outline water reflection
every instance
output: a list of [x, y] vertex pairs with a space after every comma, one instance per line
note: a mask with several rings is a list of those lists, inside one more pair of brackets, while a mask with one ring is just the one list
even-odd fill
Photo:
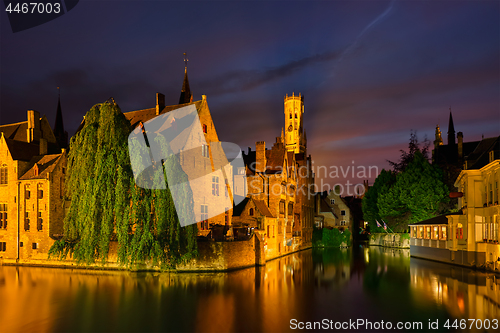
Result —
[[475, 271], [465, 268], [449, 265], [443, 265], [430, 261], [420, 259], [412, 258], [410, 265], [411, 278], [412, 286], [426, 298], [432, 300], [438, 304], [444, 305], [449, 313], [455, 318], [478, 319], [482, 320], [500, 318], [500, 277], [494, 274]]
[[[368, 321], [418, 321], [426, 325], [429, 319], [442, 322], [450, 318], [499, 318], [499, 280], [491, 274], [478, 273], [411, 258], [407, 250], [354, 247], [346, 249], [308, 250], [268, 262], [266, 266], [225, 273], [173, 274], [116, 272], [0, 266], [0, 297], [2, 308], [0, 319], [2, 331], [8, 332], [127, 331], [176, 331], [223, 332], [260, 331], [275, 332], [290, 331], [290, 319], [304, 322], [330, 320], [338, 322], [361, 319]], [[357, 332], [370, 331], [359, 326]]]

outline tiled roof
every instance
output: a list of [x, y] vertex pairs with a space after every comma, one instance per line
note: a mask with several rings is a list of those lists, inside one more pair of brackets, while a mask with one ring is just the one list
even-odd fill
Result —
[[28, 121], [24, 121], [18, 123], [2, 125], [0, 127], [0, 132], [3, 132], [5, 137], [9, 139], [10, 139], [23, 142], [27, 142], [27, 137]]
[[259, 211], [261, 215], [272, 218], [274, 217], [267, 206], [264, 201], [246, 197], [244, 200], [234, 207], [233, 208], [233, 216], [241, 216], [241, 214], [246, 208], [249, 202], [253, 202], [255, 207]]
[[265, 170], [269, 173], [281, 172], [284, 166], [285, 151], [286, 150], [273, 147], [272, 149], [268, 150], [266, 150], [266, 162], [267, 169]]
[[453, 215], [462, 215], [462, 213], [448, 213], [450, 214], [445, 214], [434, 217], [423, 221], [412, 224], [409, 224], [409, 226], [422, 225], [446, 225], [448, 224], [448, 220], [446, 217], [446, 216]]
[[499, 137], [495, 137], [483, 139], [477, 146], [475, 150], [467, 157], [468, 165], [468, 169], [479, 169], [488, 164], [489, 162], [489, 153], [491, 150], [496, 151], [500, 151], [500, 135]]
[[253, 200], [256, 207], [260, 212], [264, 216], [273, 218], [274, 217], [267, 206], [264, 201], [260, 200], [255, 200], [255, 199]]
[[[133, 128], [136, 128], [141, 121], [143, 123], [156, 117], [156, 108], [150, 108], [148, 109], [138, 110], [124, 113], [127, 120], [129, 120]], [[183, 104], [167, 106], [159, 113], [164, 114], [176, 109], [192, 104], [194, 104], [199, 113], [202, 104], [202, 100], [191, 103]]]
[[334, 210], [330, 207], [326, 201], [326, 199], [320, 199], [320, 213], [329, 213], [333, 214], [333, 215], [337, 220], [338, 218], [339, 217], [335, 214]]
[[[53, 155], [34, 156], [30, 161], [29, 167], [28, 171], [23, 174], [20, 178], [20, 180], [37, 179], [47, 179], [47, 175], [52, 172], [57, 164], [57, 162], [62, 155], [63, 154], [51, 154]], [[35, 172], [35, 163], [38, 168], [38, 176]]]
[[35, 143], [29, 143], [21, 141], [5, 138], [7, 145], [13, 160], [30, 161], [32, 157], [39, 154], [39, 145]]

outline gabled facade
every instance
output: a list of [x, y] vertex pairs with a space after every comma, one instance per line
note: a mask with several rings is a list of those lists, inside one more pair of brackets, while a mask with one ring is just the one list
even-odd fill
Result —
[[343, 199], [331, 189], [329, 193], [321, 192], [316, 194], [316, 226], [319, 228], [336, 228], [340, 230], [344, 230], [348, 229], [351, 230], [353, 218], [350, 209]]
[[[199, 146], [199, 148], [184, 152], [178, 156], [182, 168], [189, 178], [199, 182], [191, 186], [194, 198], [194, 213], [197, 220], [203, 220], [197, 223], [199, 236], [209, 236], [211, 226], [218, 225], [230, 226], [232, 218], [232, 202], [234, 193], [230, 191], [233, 185], [233, 172], [232, 167], [222, 155], [217, 153], [220, 142], [210, 112], [205, 94], [202, 96], [202, 100], [185, 104], [165, 106], [165, 96], [157, 92], [156, 99], [156, 107], [153, 108], [123, 113], [134, 128], [158, 116], [168, 116], [169, 112], [192, 104], [196, 109], [202, 129], [204, 144]], [[220, 199], [227, 202], [224, 214], [213, 215], [215, 202]], [[222, 174], [207, 178], [201, 176], [216, 172], [218, 165], [224, 165], [227, 177], [223, 177]], [[183, 133], [179, 134], [179, 139], [185, 140], [200, 141], [199, 138], [191, 138], [199, 133]], [[176, 120], [165, 117], [170, 122]], [[206, 189], [211, 189], [208, 194]]]
[[0, 257], [20, 261], [34, 259], [47, 259], [47, 254], [55, 239], [62, 237], [63, 231], [64, 205], [63, 195], [66, 160], [66, 153], [64, 149], [60, 150], [53, 132], [45, 116], [41, 117], [37, 111], [28, 110], [28, 121], [0, 126]]
[[253, 201], [264, 203], [274, 218], [266, 219], [266, 224], [261, 224], [260, 230], [264, 231], [266, 238], [267, 247], [266, 252], [266, 257], [270, 258], [279, 256], [294, 250], [299, 246], [298, 241], [293, 239], [294, 213], [294, 208], [295, 204], [297, 183], [296, 178], [296, 166], [294, 158], [295, 154], [288, 154], [285, 148], [282, 137], [277, 137], [276, 142], [271, 149], [266, 149], [266, 143], [262, 141], [256, 143], [256, 151], [250, 151], [246, 154], [244, 153], [243, 158], [245, 162], [247, 182], [247, 194]]

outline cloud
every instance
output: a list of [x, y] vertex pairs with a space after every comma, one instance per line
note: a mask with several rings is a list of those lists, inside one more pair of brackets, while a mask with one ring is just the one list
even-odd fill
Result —
[[327, 52], [306, 57], [275, 67], [269, 68], [263, 71], [255, 70], [237, 70], [228, 72], [212, 79], [201, 82], [200, 86], [204, 87], [208, 94], [213, 94], [211, 95], [239, 92], [251, 90], [275, 80], [282, 79], [313, 65], [334, 60], [338, 58], [340, 53], [337, 51], [332, 52]]

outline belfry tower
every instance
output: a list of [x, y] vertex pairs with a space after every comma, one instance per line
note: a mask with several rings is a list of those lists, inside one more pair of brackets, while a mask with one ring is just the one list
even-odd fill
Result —
[[297, 97], [294, 93], [290, 96], [286, 95], [284, 99], [285, 127], [285, 134], [284, 132], [286, 149], [295, 153], [305, 152], [306, 148], [303, 126], [304, 98], [300, 93]]

